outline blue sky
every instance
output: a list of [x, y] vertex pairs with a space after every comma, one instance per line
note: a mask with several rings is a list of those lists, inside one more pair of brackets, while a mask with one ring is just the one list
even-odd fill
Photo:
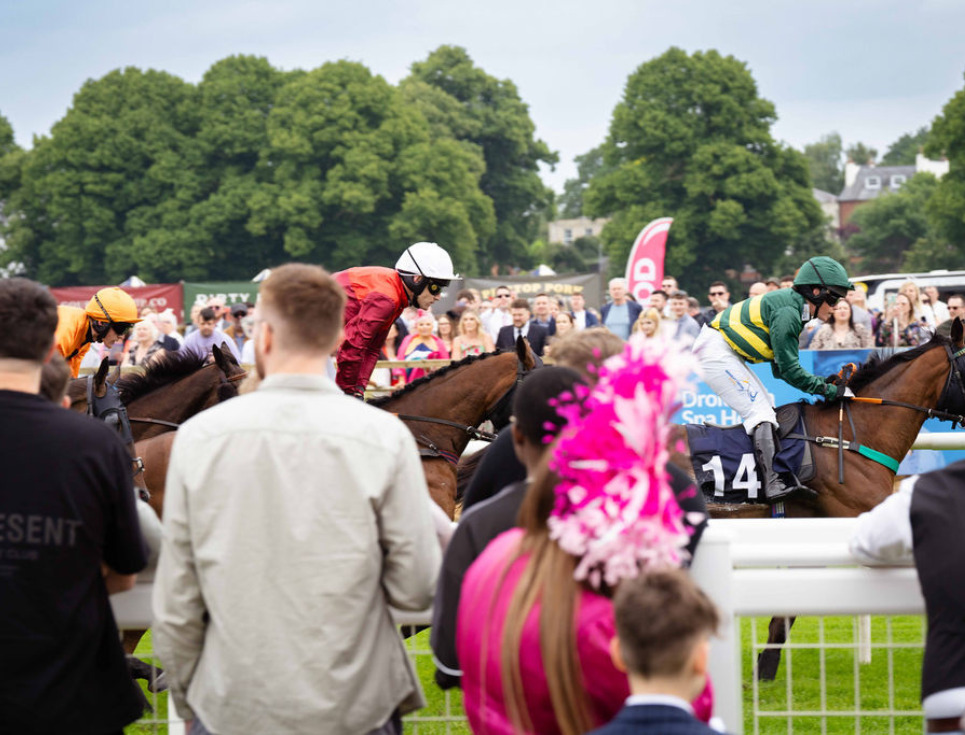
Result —
[[775, 103], [779, 117], [773, 135], [799, 148], [836, 129], [848, 143], [860, 140], [884, 152], [897, 137], [930, 122], [954, 93], [965, 88], [965, 46], [960, 39], [965, 23], [965, 3], [960, 0], [813, 0], [809, 1], [627, 0], [572, 1], [496, 0], [471, 5], [450, 0], [420, 0], [338, 3], [301, 0], [200, 0], [145, 3], [138, 0], [0, 0], [0, 111], [13, 125], [18, 142], [26, 146], [64, 115], [82, 82], [123, 66], [161, 69], [195, 83], [216, 60], [232, 54], [257, 54], [282, 69], [317, 67], [326, 61], [345, 58], [361, 62], [394, 84], [407, 74], [409, 65], [443, 43], [465, 46], [477, 64], [494, 76], [513, 79], [529, 108], [539, 136], [560, 154], [561, 163], [543, 178], [557, 190], [576, 171], [571, 159], [602, 142], [629, 73], [673, 45], [692, 51], [714, 48], [748, 63], [761, 95]]

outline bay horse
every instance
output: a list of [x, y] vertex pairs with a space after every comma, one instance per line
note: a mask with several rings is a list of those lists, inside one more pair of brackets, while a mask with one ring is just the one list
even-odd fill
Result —
[[514, 390], [525, 374], [542, 364], [524, 339], [518, 338], [514, 350], [467, 357], [417, 380], [387, 396], [372, 400], [370, 404], [396, 414], [408, 427], [419, 445], [430, 496], [450, 518], [454, 517], [457, 501], [456, 468], [460, 457], [472, 438], [493, 439], [495, 435], [485, 435], [475, 427], [491, 419], [497, 431], [508, 423]]
[[[247, 375], [228, 350], [216, 346], [212, 348], [213, 361], [190, 352], [169, 352], [159, 355], [156, 360], [150, 363], [143, 374], [131, 374], [118, 378], [115, 383], [122, 402], [126, 406], [134, 440], [144, 439], [171, 431], [192, 416], [205, 409], [238, 394], [237, 382]], [[87, 378], [79, 378], [71, 381], [68, 391], [72, 410], [88, 411]]]
[[[898, 464], [910, 450], [925, 420], [930, 417], [952, 421], [953, 425], [965, 423], [965, 346], [962, 320], [955, 320], [950, 339], [939, 336], [920, 346], [883, 359], [874, 355], [851, 376], [848, 385], [855, 394], [855, 398], [804, 405], [804, 418], [807, 436], [812, 445], [816, 474], [806, 485], [818, 494], [812, 499], [797, 493], [784, 500], [785, 517], [854, 517], [876, 506], [892, 493]], [[771, 506], [764, 504], [723, 504], [706, 497], [711, 518], [766, 518], [772, 515]], [[780, 648], [767, 648], [759, 656], [759, 678], [767, 680], [775, 679], [780, 658]], [[770, 622], [768, 644], [783, 645], [794, 619], [775, 618]], [[678, 454], [673, 461], [693, 475], [689, 459], [682, 461]], [[679, 426], [671, 440], [680, 439], [686, 444], [686, 432]], [[839, 448], [839, 438], [848, 446]]]

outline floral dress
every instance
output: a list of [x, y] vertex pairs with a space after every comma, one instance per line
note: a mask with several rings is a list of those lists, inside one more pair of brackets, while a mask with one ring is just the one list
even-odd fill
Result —
[[913, 347], [927, 342], [932, 336], [931, 330], [925, 325], [920, 322], [914, 321], [910, 323], [902, 330], [898, 325], [897, 320], [883, 320], [879, 326], [876, 341], [876, 345], [880, 347]]

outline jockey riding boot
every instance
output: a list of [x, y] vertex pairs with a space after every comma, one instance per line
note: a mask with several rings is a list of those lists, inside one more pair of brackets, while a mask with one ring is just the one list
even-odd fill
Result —
[[773, 468], [773, 462], [778, 450], [778, 442], [775, 428], [768, 422], [759, 423], [754, 429], [753, 438], [754, 448], [759, 467], [764, 479], [764, 495], [767, 503], [773, 504], [796, 492], [803, 492], [812, 497], [816, 495], [812, 489], [799, 485], [787, 486]]

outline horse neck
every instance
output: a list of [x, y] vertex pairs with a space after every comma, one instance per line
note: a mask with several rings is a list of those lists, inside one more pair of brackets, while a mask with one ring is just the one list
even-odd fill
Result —
[[141, 418], [152, 418], [181, 423], [218, 402], [218, 390], [220, 383], [218, 376], [220, 369], [215, 365], [206, 365], [195, 372], [175, 382], [154, 391], [132, 402], [128, 409], [129, 415]]
[[[445, 419], [468, 426], [477, 427], [484, 419], [487, 413], [512, 386], [515, 380], [516, 358], [514, 354], [507, 353], [476, 361], [429, 382], [395, 402], [384, 405], [385, 409], [395, 413]], [[456, 452], [461, 452], [468, 444], [469, 436], [464, 430], [431, 423], [418, 423], [416, 433], [432, 437], [434, 441], [445, 439]], [[511, 371], [499, 369], [511, 363]]]
[[[944, 387], [948, 364], [944, 350], [937, 347], [922, 354], [915, 359], [893, 368], [859, 392], [859, 396], [885, 399], [901, 402], [925, 408], [936, 408]], [[872, 405], [863, 407], [862, 412], [866, 429], [878, 436], [874, 448], [900, 460], [912, 446], [926, 418], [926, 413], [901, 407]]]

